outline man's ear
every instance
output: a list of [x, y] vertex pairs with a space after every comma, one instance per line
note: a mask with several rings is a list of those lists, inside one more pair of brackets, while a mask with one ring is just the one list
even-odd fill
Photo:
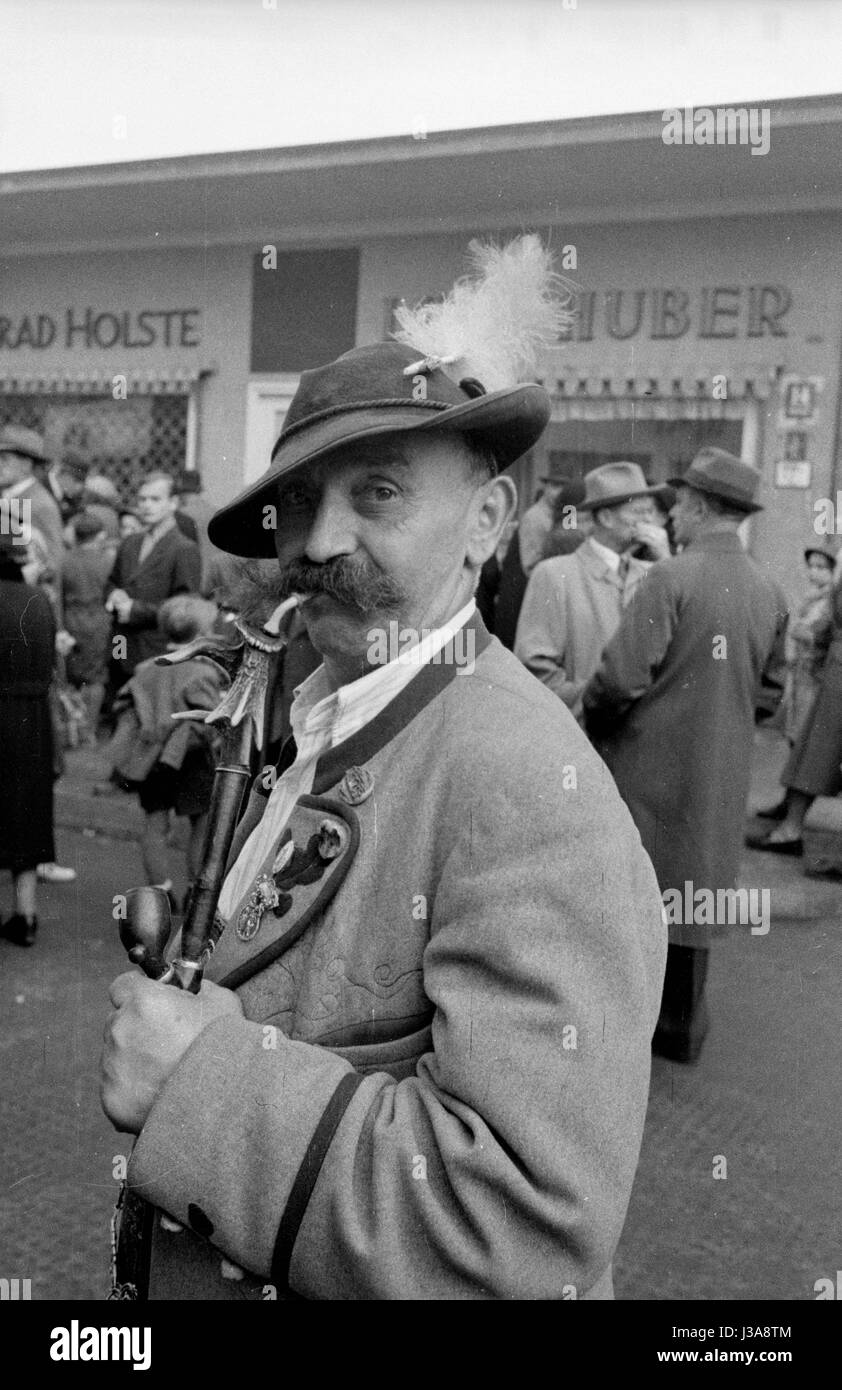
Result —
[[466, 549], [466, 562], [478, 570], [494, 554], [505, 526], [514, 517], [517, 507], [517, 489], [512, 479], [506, 475], [501, 475], [481, 485], [472, 501]]

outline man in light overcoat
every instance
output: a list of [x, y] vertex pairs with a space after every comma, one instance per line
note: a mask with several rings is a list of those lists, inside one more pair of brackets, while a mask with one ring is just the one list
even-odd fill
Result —
[[623, 461], [602, 465], [585, 475], [586, 494], [577, 509], [592, 514], [592, 532], [573, 553], [544, 560], [533, 569], [520, 613], [514, 650], [521, 661], [580, 717], [582, 692], [596, 669], [605, 646], [617, 630], [623, 612], [632, 599], [651, 562], [632, 555], [632, 550], [645, 544], [658, 547], [652, 554], [660, 558], [670, 554], [665, 531], [654, 525], [655, 511], [652, 499], [661, 489], [649, 486], [639, 464]]

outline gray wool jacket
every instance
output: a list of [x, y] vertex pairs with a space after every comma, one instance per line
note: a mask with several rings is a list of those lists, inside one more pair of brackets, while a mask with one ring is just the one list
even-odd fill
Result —
[[[321, 757], [312, 794], [300, 800], [288, 827], [296, 855], [279, 878], [282, 902], [248, 942], [229, 923], [213, 956], [209, 977], [238, 991], [245, 1014], [217, 1020], [198, 1037], [159, 1094], [136, 1144], [129, 1171], [129, 1187], [185, 1226], [183, 1231], [153, 1230], [151, 1298], [464, 1299], [611, 1298], [611, 1261], [622, 1229], [639, 1154], [648, 1093], [651, 1037], [660, 1001], [666, 942], [658, 885], [640, 838], [607, 770], [563, 704], [487, 633], [475, 614], [476, 659], [470, 675], [448, 665], [428, 665], [368, 726]], [[259, 818], [269, 792], [258, 777], [233, 855]], [[222, 1256], [248, 1272], [234, 1279]], [[319, 859], [325, 833], [333, 848]]]

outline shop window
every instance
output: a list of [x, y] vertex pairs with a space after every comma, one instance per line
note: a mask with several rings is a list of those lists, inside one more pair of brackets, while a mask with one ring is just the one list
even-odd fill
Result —
[[66, 448], [74, 448], [86, 456], [94, 467], [112, 480], [123, 503], [132, 503], [140, 482], [150, 471], [161, 469], [176, 475], [185, 465], [188, 398], [186, 394], [163, 394], [130, 396], [125, 401], [116, 401], [107, 395], [38, 395], [0, 395], [0, 425], [15, 423], [36, 429], [43, 435], [47, 452], [52, 459], [59, 459]]

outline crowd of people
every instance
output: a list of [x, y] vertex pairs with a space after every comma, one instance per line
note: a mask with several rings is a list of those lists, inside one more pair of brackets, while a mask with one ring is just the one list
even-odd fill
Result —
[[[758, 476], [750, 466], [719, 449], [703, 449], [680, 479], [652, 486], [637, 463], [617, 460], [574, 479], [554, 467], [541, 480], [541, 492], [482, 570], [476, 600], [488, 628], [567, 706], [605, 759], [635, 819], [663, 890], [693, 885], [726, 890], [736, 883], [754, 725], [761, 718], [778, 724], [792, 745], [782, 802], [758, 814], [776, 824], [746, 839], [749, 846], [791, 856], [803, 854], [803, 820], [815, 796], [839, 791], [842, 736], [837, 686], [842, 678], [842, 589], [834, 586], [835, 548], [818, 542], [806, 547], [807, 592], [787, 631], [787, 604], [779, 588], [755, 568], [736, 532], [757, 506]], [[141, 844], [146, 880], [165, 889], [176, 909], [169, 837], [171, 814], [188, 817], [187, 880], [197, 873], [213, 770], [214, 745], [205, 731], [171, 721], [175, 710], [213, 707], [220, 698], [219, 675], [206, 662], [161, 668], [154, 658], [219, 624], [214, 598], [224, 578], [206, 529], [212, 511], [192, 481], [155, 470], [142, 479], [133, 507], [120, 506], [115, 486], [72, 448], [51, 464], [37, 432], [8, 425], [0, 435], [0, 487], [4, 498], [30, 502], [27, 538], [5, 534], [2, 555], [5, 778], [1, 861], [14, 877], [15, 913], [1, 928], [5, 938], [27, 946], [36, 939], [36, 880], [69, 881], [75, 872], [56, 863], [52, 823], [53, 782], [62, 768], [61, 744], [110, 739], [111, 776], [93, 791], [110, 796], [119, 788], [138, 793], [146, 822]], [[654, 1047], [676, 1061], [697, 1059], [708, 1025], [703, 989], [710, 941], [718, 925], [671, 922], [667, 978]], [[320, 664], [299, 619], [295, 619], [283, 679], [288, 711], [294, 688]], [[720, 602], [723, 567], [732, 579], [727, 607]]]
[[191, 476], [152, 470], [140, 483], [133, 506], [122, 506], [114, 483], [73, 447], [51, 461], [37, 431], [9, 424], [0, 431], [0, 496], [5, 504], [0, 577], [0, 687], [4, 775], [0, 796], [0, 865], [12, 873], [16, 911], [0, 926], [0, 934], [17, 945], [32, 946], [38, 930], [36, 891], [37, 879], [61, 883], [75, 880], [75, 869], [56, 862], [53, 826], [54, 783], [64, 768], [64, 749], [114, 739], [110, 778], [93, 787], [100, 794], [114, 794], [119, 787], [137, 792], [146, 817], [142, 848], [146, 877], [173, 893], [167, 846], [170, 811], [190, 817], [188, 869], [195, 872], [210, 792], [213, 749], [206, 736], [173, 726], [170, 715], [176, 708], [211, 708], [219, 699], [218, 684], [207, 665], [190, 673], [156, 666], [154, 657], [214, 626], [219, 611], [211, 596], [222, 580], [206, 532], [211, 511]]
[[[784, 732], [793, 750], [783, 775], [786, 797], [759, 815], [777, 822], [770, 830], [744, 836], [748, 848], [801, 857], [804, 818], [816, 795], [835, 795], [842, 786], [842, 700], [842, 588], [835, 582], [836, 548], [818, 540], [806, 546], [807, 591], [790, 624], [785, 594], [747, 557], [738, 529], [758, 507], [759, 474], [721, 449], [701, 449], [687, 471], [664, 486], [650, 486], [637, 464], [620, 461], [593, 469], [581, 483], [549, 476], [542, 496], [521, 521], [522, 538], [485, 570], [484, 617], [506, 646], [571, 709], [606, 762], [634, 818], [664, 894], [732, 890], [737, 885], [755, 725], [765, 723]], [[709, 1026], [704, 990], [711, 942], [727, 922], [671, 919], [666, 979], [653, 1050], [677, 1062], [693, 1062], [699, 1055]]]

